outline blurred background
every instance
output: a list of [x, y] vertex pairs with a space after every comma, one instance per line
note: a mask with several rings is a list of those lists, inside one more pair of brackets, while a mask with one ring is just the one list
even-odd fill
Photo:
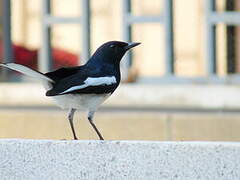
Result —
[[[64, 66], [73, 66], [85, 63], [92, 53], [104, 42], [112, 40], [134, 41], [143, 43], [122, 59], [122, 70], [123, 82], [112, 97], [106, 101], [95, 117], [96, 123], [106, 140], [120, 139], [141, 140], [202, 140], [235, 141], [240, 140], [240, 85], [240, 27], [240, 0], [234, 0], [112, 0], [17, 0], [0, 0], [0, 62], [15, 62], [46, 72]], [[0, 138], [66, 139], [71, 139], [72, 134], [67, 119], [67, 112], [56, 107], [50, 99], [44, 96], [45, 92], [41, 84], [33, 79], [5, 69], [0, 68]], [[75, 116], [75, 125], [79, 139], [97, 139], [96, 135], [88, 123], [85, 112], [80, 111]]]

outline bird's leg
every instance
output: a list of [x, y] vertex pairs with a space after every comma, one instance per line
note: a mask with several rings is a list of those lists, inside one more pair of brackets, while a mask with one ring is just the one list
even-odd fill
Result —
[[88, 114], [88, 119], [91, 125], [99, 137], [100, 140], [104, 140], [103, 136], [101, 134], [97, 128], [93, 121], [94, 111], [90, 111]]
[[68, 118], [71, 128], [73, 134], [74, 140], [77, 140], [78, 139], [75, 132], [73, 121], [73, 117], [76, 110], [77, 109], [72, 109], [74, 108], [70, 109], [68, 116]]

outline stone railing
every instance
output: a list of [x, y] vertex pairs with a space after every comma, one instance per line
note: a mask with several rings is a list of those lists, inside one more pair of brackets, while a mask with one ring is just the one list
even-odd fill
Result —
[[216, 142], [165, 142], [143, 141], [78, 141], [32, 140], [10, 139], [2, 139], [0, 142], [0, 179], [22, 179], [26, 180], [31, 179], [55, 179], [59, 180], [64, 179], [128, 179], [152, 179], [165, 180], [169, 179], [192, 180], [198, 179], [235, 180], [240, 180], [240, 143]]

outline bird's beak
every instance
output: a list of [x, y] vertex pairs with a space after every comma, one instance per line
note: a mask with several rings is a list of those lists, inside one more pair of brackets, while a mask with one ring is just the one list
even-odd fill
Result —
[[141, 44], [142, 43], [136, 42], [132, 42], [134, 43], [128, 43], [128, 45], [123, 48], [126, 50], [126, 51], [132, 48]]

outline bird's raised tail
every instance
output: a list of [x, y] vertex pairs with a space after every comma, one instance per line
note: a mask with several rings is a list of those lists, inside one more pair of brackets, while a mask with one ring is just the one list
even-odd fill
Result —
[[50, 82], [54, 82], [54, 81], [42, 73], [37, 71], [25, 66], [18, 64], [14, 63], [10, 63], [2, 64], [0, 62], [0, 66], [8, 68], [22, 73], [29, 76], [37, 79], [44, 80]]

